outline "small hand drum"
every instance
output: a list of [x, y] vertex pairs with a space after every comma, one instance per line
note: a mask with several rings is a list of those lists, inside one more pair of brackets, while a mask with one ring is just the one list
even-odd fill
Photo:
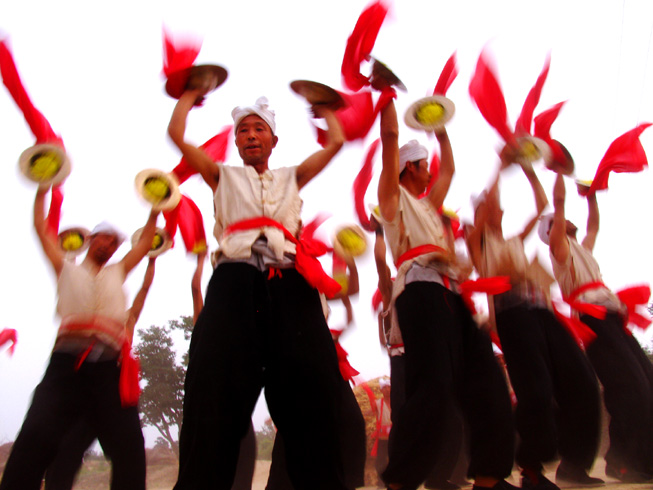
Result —
[[47, 188], [61, 183], [69, 176], [71, 169], [71, 165], [66, 153], [63, 148], [57, 145], [49, 144], [37, 144], [23, 151], [19, 158], [19, 167], [22, 174], [32, 181], [38, 183], [40, 187]]
[[181, 194], [179, 190], [179, 185], [177, 179], [173, 174], [164, 172], [156, 169], [147, 169], [138, 173], [135, 180], [136, 191], [144, 200], [151, 204], [154, 211], [165, 211], [173, 209], [177, 206], [181, 198]]

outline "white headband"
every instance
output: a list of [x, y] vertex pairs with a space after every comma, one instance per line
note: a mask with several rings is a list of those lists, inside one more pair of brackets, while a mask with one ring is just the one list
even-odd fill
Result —
[[408, 161], [413, 162], [418, 161], [424, 159], [428, 159], [428, 150], [423, 146], [416, 140], [411, 140], [400, 148], [399, 153], [399, 173], [403, 172]]
[[233, 109], [231, 114], [234, 121], [234, 134], [236, 133], [239, 123], [246, 117], [250, 115], [257, 115], [266, 122], [272, 131], [273, 134], [276, 134], [275, 114], [274, 111], [268, 108], [268, 101], [266, 97], [263, 96], [258, 98], [255, 104], [251, 106], [243, 107], [238, 106]]

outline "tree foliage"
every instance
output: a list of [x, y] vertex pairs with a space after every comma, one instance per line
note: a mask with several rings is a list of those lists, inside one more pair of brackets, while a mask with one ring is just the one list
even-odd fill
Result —
[[259, 431], [255, 432], [257, 444], [257, 459], [264, 460], [272, 460], [272, 451], [276, 435], [276, 431], [270, 419], [268, 420]]
[[141, 374], [144, 387], [140, 399], [139, 406], [142, 416], [142, 425], [155, 427], [178, 457], [178, 436], [182, 420], [183, 398], [183, 389], [186, 359], [182, 363], [178, 363], [174, 344], [171, 334], [174, 329], [183, 330], [185, 338], [189, 338], [193, 325], [191, 317], [183, 316], [178, 320], [170, 320], [167, 326], [162, 327], [153, 325], [146, 329], [138, 331], [140, 340], [136, 347], [141, 365]]

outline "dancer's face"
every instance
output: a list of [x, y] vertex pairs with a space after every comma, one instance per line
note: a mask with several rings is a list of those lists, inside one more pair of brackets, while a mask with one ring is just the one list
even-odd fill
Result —
[[254, 165], [262, 162], [266, 162], [271, 154], [272, 150], [276, 145], [278, 138], [273, 134], [271, 129], [263, 119], [256, 115], [251, 114], [242, 119], [238, 125], [236, 133], [236, 145], [245, 165]]
[[428, 163], [426, 159], [422, 159], [414, 162], [410, 162], [414, 170], [414, 176], [419, 185], [425, 189], [427, 188], [431, 178], [431, 175], [428, 168]]
[[97, 264], [102, 265], [106, 263], [113, 255], [117, 250], [120, 244], [118, 237], [111, 234], [99, 233], [91, 237], [88, 254]]

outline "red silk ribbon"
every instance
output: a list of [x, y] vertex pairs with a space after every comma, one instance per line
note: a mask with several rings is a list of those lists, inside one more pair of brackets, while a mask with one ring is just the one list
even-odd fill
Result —
[[441, 247], [431, 244], [427, 244], [418, 246], [408, 250], [399, 257], [395, 263], [396, 268], [398, 268], [405, 262], [413, 259], [421, 255], [435, 252], [439, 252], [446, 253], [446, 250]]
[[266, 227], [271, 227], [281, 230], [284, 234], [285, 238], [296, 245], [295, 267], [311, 286], [331, 298], [341, 290], [340, 284], [326, 274], [317, 258], [327, 252], [329, 248], [326, 244], [312, 237], [312, 229], [305, 227], [298, 240], [280, 223], [268, 217], [257, 217], [240, 221], [229, 225], [224, 231], [224, 236], [240, 231]]
[[13, 355], [15, 350], [15, 346], [17, 342], [17, 330], [9, 328], [4, 328], [0, 333], [0, 347], [10, 342], [12, 342], [8, 349], [9, 355]]
[[469, 280], [462, 282], [459, 286], [460, 293], [467, 307], [473, 314], [477, 313], [472, 297], [472, 293], [483, 293], [493, 295], [501, 294], [510, 290], [511, 288], [510, 280], [508, 276], [494, 276], [492, 277], [481, 278], [474, 280]]

